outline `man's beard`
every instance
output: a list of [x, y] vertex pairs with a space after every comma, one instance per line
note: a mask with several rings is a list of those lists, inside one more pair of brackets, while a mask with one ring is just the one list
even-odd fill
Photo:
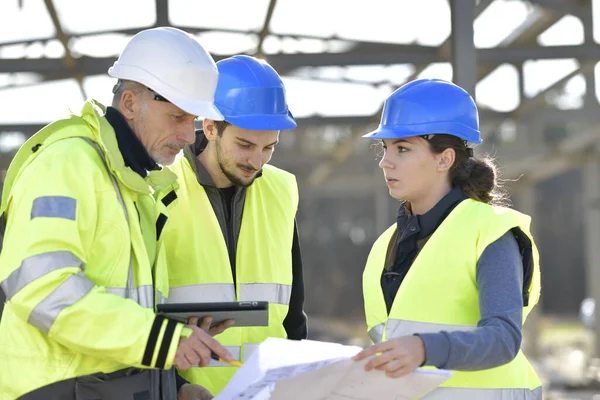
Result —
[[251, 178], [247, 178], [250, 180], [245, 181], [241, 178], [237, 176], [232, 172], [227, 170], [227, 165], [224, 161], [223, 163], [220, 150], [220, 145], [221, 144], [217, 143], [216, 150], [217, 161], [222, 172], [232, 184], [239, 187], [243, 187], [247, 188], [253, 183], [256, 178], [256, 174]]

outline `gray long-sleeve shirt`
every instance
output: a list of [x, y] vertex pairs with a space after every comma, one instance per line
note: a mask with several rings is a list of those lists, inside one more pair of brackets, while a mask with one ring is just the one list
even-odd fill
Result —
[[496, 367], [512, 361], [516, 356], [520, 348], [522, 336], [522, 318], [523, 300], [522, 296], [523, 278], [523, 265], [517, 242], [512, 233], [508, 232], [485, 250], [478, 261], [476, 277], [479, 294], [479, 302], [481, 317], [475, 330], [419, 334], [425, 343], [426, 365], [455, 370], [478, 370]]

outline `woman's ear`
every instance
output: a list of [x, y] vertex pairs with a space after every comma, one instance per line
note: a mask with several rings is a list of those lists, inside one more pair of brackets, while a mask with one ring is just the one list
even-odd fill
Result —
[[441, 153], [437, 155], [438, 165], [438, 171], [440, 172], [449, 171], [455, 162], [456, 154], [453, 148], [447, 148]]

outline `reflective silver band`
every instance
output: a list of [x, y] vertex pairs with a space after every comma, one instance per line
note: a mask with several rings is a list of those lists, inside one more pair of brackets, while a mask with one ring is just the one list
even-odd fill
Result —
[[28, 322], [41, 330], [47, 334], [61, 311], [77, 302], [94, 288], [94, 284], [85, 276], [83, 272], [76, 273], [78, 274], [71, 275], [50, 294], [37, 305], [32, 311], [29, 317]]
[[7, 296], [7, 300], [10, 300], [13, 296], [27, 285], [36, 280], [56, 270], [69, 267], [77, 267], [84, 270], [84, 263], [72, 253], [68, 251], [54, 251], [31, 256], [25, 259], [18, 268], [9, 275], [5, 280], [0, 283], [0, 286]]

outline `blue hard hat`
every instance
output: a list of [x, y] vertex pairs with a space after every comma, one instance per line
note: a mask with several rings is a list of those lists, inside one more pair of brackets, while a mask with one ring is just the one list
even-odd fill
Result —
[[224, 115], [224, 120], [240, 128], [255, 130], [283, 130], [292, 129], [298, 126], [288, 108], [286, 100], [285, 88], [280, 77], [272, 67], [265, 62], [249, 56], [238, 55], [220, 61], [216, 63], [219, 75], [214, 101], [217, 108]]
[[437, 79], [421, 79], [407, 83], [395, 91], [386, 99], [379, 127], [362, 137], [381, 139], [392, 139], [434, 134], [447, 134], [459, 137], [468, 142], [479, 145], [482, 141], [479, 130], [478, 112], [475, 102], [468, 92], [453, 83]]

